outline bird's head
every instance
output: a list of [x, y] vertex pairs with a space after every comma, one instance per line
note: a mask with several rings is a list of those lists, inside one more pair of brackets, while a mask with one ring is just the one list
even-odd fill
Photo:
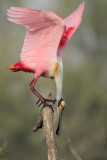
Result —
[[58, 103], [58, 106], [59, 118], [62, 119], [63, 109], [64, 111], [65, 105], [65, 101], [61, 98]]
[[64, 109], [65, 103], [65, 101], [61, 98], [58, 103], [58, 108], [59, 110]]

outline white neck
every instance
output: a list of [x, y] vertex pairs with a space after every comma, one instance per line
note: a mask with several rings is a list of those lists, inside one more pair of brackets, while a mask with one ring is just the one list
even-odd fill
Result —
[[59, 72], [55, 77], [56, 87], [57, 91], [57, 95], [56, 98], [58, 102], [62, 97], [62, 90], [63, 76], [63, 68], [62, 59], [58, 57], [59, 71]]

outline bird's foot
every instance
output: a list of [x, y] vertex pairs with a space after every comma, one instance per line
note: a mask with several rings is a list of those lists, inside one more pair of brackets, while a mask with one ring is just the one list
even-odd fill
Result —
[[54, 114], [53, 106], [48, 104], [49, 103], [46, 103], [42, 106], [41, 111], [46, 107], [49, 107], [52, 111]]
[[[37, 104], [39, 108], [42, 104], [47, 104], [47, 102], [52, 102], [54, 105], [56, 101], [55, 99], [53, 100], [44, 98], [43, 97], [44, 101], [42, 101], [39, 99], [36, 104], [36, 106]], [[39, 103], [40, 101], [40, 105]]]
[[[55, 100], [43, 98], [45, 100], [43, 101], [42, 101], [39, 99], [36, 104], [36, 106], [37, 104], [39, 108], [42, 104], [43, 105], [41, 110], [41, 112], [43, 108], [47, 107], [51, 108], [54, 113], [54, 111], [52, 105], [53, 104], [55, 104], [56, 100], [54, 99]], [[39, 104], [39, 102], [40, 102], [40, 103]], [[52, 104], [49, 104], [50, 103]]]
[[56, 101], [57, 100], [53, 99], [55, 100], [49, 99], [44, 98], [44, 102], [52, 102], [54, 105]]

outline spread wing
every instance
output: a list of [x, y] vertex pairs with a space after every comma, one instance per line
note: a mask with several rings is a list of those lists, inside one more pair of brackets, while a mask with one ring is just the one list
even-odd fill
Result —
[[66, 29], [61, 39], [58, 49], [58, 54], [57, 52], [58, 56], [62, 57], [64, 52], [64, 50], [66, 47], [68, 41], [72, 36], [75, 31], [76, 31], [79, 26], [81, 22], [81, 18], [83, 13], [84, 7], [84, 2], [81, 4], [80, 5], [77, 9], [76, 11], [75, 11], [66, 18], [64, 20], [66, 27]]
[[24, 26], [28, 28], [24, 42], [21, 55], [21, 60], [30, 64], [36, 64], [36, 66], [42, 66], [42, 70], [45, 70], [49, 68], [53, 58], [57, 55], [57, 51], [60, 40], [64, 32], [65, 26], [63, 20], [59, 17], [56, 16], [51, 13], [45, 12], [46, 11], [32, 9], [15, 7], [11, 7], [9, 11], [8, 9], [8, 20], [9, 20], [18, 24], [24, 25]]
[[80, 25], [83, 12], [84, 8], [84, 1], [82, 4], [81, 3], [79, 7], [78, 7], [76, 11], [75, 11], [70, 15], [66, 18], [65, 17], [64, 21], [66, 25], [66, 27], [67, 27], [65, 32], [68, 32], [68, 39], [70, 39], [73, 34], [79, 26]]

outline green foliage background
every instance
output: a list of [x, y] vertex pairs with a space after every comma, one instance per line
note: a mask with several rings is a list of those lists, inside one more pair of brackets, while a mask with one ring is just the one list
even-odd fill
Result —
[[[57, 143], [60, 151], [59, 154], [61, 160], [75, 160], [70, 150], [67, 140], [67, 134], [68, 132], [73, 146], [83, 160], [107, 160], [107, 0], [87, 0], [85, 3], [85, 8], [81, 25], [70, 41], [63, 57], [64, 67], [63, 94], [66, 104], [63, 119], [63, 128], [61, 137], [57, 138]], [[20, 72], [16, 73], [9, 72], [5, 68], [20, 60], [19, 56], [22, 46], [25, 34], [25, 28], [14, 24], [8, 21], [7, 20], [6, 12], [9, 7], [14, 6], [26, 7], [39, 9], [43, 9], [49, 11], [51, 10], [56, 12], [63, 18], [67, 16], [76, 9], [78, 5], [83, 1], [79, 0], [29, 0], [1, 0], [0, 3], [0, 159], [7, 160], [29, 160], [29, 159], [33, 160], [38, 159], [43, 160], [47, 159], [43, 130], [38, 131], [35, 135], [32, 131], [32, 129], [39, 117], [39, 109], [36, 108], [36, 104], [37, 98], [33, 95], [29, 89], [29, 82], [33, 79], [34, 75]], [[36, 88], [43, 96], [47, 97], [48, 93], [53, 92], [55, 96], [55, 86], [54, 81], [48, 79], [40, 78], [37, 83]], [[55, 111], [55, 127], [57, 124], [57, 115]]]

